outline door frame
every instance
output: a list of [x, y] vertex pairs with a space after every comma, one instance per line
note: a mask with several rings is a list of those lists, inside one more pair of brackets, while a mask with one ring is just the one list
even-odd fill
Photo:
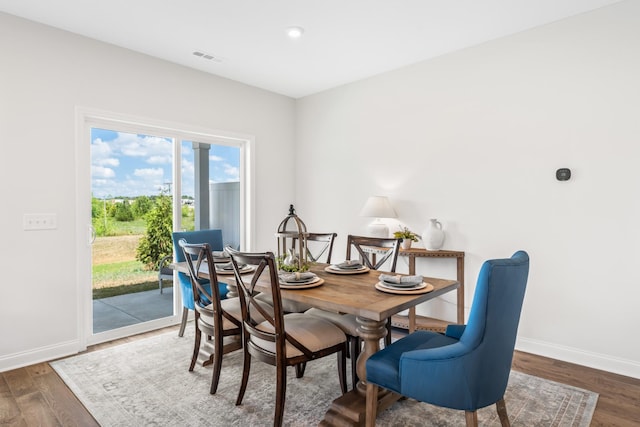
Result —
[[192, 140], [214, 144], [226, 143], [240, 147], [240, 210], [242, 218], [240, 230], [241, 247], [248, 250], [253, 247], [255, 224], [255, 157], [254, 153], [255, 137], [251, 135], [196, 127], [189, 125], [133, 116], [85, 107], [76, 107], [75, 115], [76, 123], [75, 154], [76, 172], [76, 264], [77, 302], [77, 328], [79, 351], [85, 350], [87, 346], [177, 324], [180, 322], [182, 307], [177, 277], [174, 281], [174, 315], [168, 317], [99, 333], [93, 335], [93, 319], [91, 249], [93, 234], [91, 218], [91, 168], [90, 131], [92, 127], [135, 133], [144, 133], [174, 139], [173, 162], [173, 230], [180, 230], [181, 212], [181, 140]]

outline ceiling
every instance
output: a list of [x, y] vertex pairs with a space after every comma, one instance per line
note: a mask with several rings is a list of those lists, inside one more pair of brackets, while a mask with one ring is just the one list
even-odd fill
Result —
[[[0, 11], [42, 23], [169, 61], [295, 98], [304, 96], [511, 34], [615, 3], [621, 0], [108, 0], [0, 0]], [[293, 40], [286, 37], [286, 29], [291, 26], [304, 27], [303, 37]], [[194, 55], [196, 51], [212, 56], [210, 60]]]

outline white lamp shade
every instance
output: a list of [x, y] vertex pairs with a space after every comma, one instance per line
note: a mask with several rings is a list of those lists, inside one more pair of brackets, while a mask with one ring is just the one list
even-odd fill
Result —
[[396, 218], [397, 216], [387, 197], [383, 196], [370, 196], [367, 200], [364, 206], [361, 211], [360, 216], [378, 218]]

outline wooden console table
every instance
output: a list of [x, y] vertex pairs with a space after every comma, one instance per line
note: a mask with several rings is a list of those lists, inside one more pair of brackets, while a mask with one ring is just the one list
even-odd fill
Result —
[[[455, 258], [457, 262], [457, 276], [456, 278], [460, 285], [457, 291], [457, 324], [464, 324], [464, 261], [465, 253], [461, 251], [440, 250], [434, 251], [427, 250], [423, 248], [413, 248], [409, 249], [401, 249], [398, 255], [408, 257], [409, 274], [415, 274], [415, 261], [417, 257], [438, 258]], [[444, 332], [445, 328], [450, 322], [429, 317], [416, 315], [416, 307], [409, 308], [409, 316], [404, 316], [396, 315], [392, 316], [392, 326], [407, 329], [412, 332], [418, 329], [423, 329]]]

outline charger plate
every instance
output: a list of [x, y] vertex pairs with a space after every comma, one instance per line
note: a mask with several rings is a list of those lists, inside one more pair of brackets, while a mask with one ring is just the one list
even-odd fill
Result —
[[312, 288], [320, 286], [324, 283], [324, 279], [317, 277], [308, 283], [304, 283], [300, 284], [292, 283], [280, 282], [280, 288], [285, 289], [305, 289]]
[[336, 267], [330, 266], [324, 267], [324, 271], [334, 274], [343, 274], [347, 275], [354, 274], [361, 274], [370, 271], [370, 268], [369, 268], [365, 266], [363, 268], [357, 269], [340, 269]]
[[387, 286], [383, 282], [378, 282], [375, 284], [375, 288], [380, 291], [387, 293], [396, 294], [402, 294], [409, 295], [426, 293], [430, 292], [434, 290], [434, 286], [428, 282], [424, 282], [415, 289], [394, 289]]

